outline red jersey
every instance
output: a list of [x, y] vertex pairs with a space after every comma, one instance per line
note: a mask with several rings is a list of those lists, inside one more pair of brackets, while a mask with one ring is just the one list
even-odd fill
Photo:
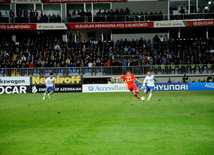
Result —
[[110, 67], [111, 62], [107, 62], [104, 64], [108, 67]]
[[133, 80], [136, 80], [135, 76], [133, 74], [129, 73], [128, 73], [125, 75], [121, 76], [121, 78], [124, 78], [127, 83], [127, 85], [135, 85]]

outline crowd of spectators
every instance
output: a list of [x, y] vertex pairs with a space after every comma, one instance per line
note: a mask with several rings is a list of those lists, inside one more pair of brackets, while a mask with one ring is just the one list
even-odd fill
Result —
[[[43, 10], [39, 11], [35, 10], [28, 11], [26, 7], [23, 11], [21, 8], [18, 8], [16, 14], [11, 10], [10, 10], [9, 14], [6, 10], [3, 14], [3, 12], [0, 12], [0, 22], [9, 23], [7, 22], [16, 23], [49, 23], [53, 22], [55, 23], [64, 21], [71, 22], [92, 22], [92, 18], [94, 22], [102, 22], [123, 21], [151, 21], [164, 20], [168, 20], [168, 15], [163, 15], [162, 11], [158, 12], [152, 12], [154, 11], [148, 12], [136, 12], [132, 10], [132, 12], [130, 11], [128, 7], [125, 9], [114, 9], [116, 10], [110, 9], [111, 10], [103, 9], [99, 9], [99, 11], [95, 13], [94, 17], [93, 18], [90, 10], [84, 11], [83, 9], [81, 10], [73, 10], [72, 13], [68, 13], [66, 18], [62, 18], [60, 14], [52, 14], [47, 15], [43, 13]], [[203, 14], [206, 13], [213, 12], [213, 10], [202, 9], [201, 6], [198, 11], [197, 13], [194, 9], [191, 10], [191, 14], [187, 14], [189, 13], [185, 11], [183, 7], [178, 11], [181, 15], [177, 14], [175, 16], [172, 9], [170, 9], [169, 14], [170, 12], [170, 17], [169, 15], [170, 20], [174, 20], [195, 19], [203, 19], [201, 18], [207, 19], [214, 18], [214, 14]]]
[[[195, 80], [195, 79], [190, 82], [194, 83], [207, 82], [214, 82], [214, 77], [213, 77], [210, 75], [208, 75], [206, 79], [201, 79]], [[187, 83], [189, 80], [188, 81], [188, 77], [185, 73], [182, 79], [182, 82], [185, 83]], [[170, 83], [171, 83], [170, 77], [168, 83]], [[194, 78], [194, 77], [193, 76], [193, 78]], [[170, 81], [170, 82], [169, 82], [169, 81]]]
[[[11, 41], [1, 38], [0, 43], [0, 68], [17, 68], [60, 67], [86, 67], [90, 68], [103, 66], [119, 68], [113, 72], [118, 72], [125, 67], [129, 67], [133, 66], [142, 70], [142, 67], [151, 67], [173, 65], [179, 65], [179, 70], [181, 74], [186, 70], [180, 69], [180, 65], [194, 65], [208, 64], [214, 64], [214, 51], [209, 49], [214, 47], [214, 39], [187, 39], [168, 39], [167, 35], [161, 36], [156, 35], [153, 40], [145, 40], [142, 38], [130, 41], [126, 39], [106, 42], [96, 41], [77, 41], [75, 42], [71, 40], [64, 42], [60, 38], [44, 37], [25, 38], [16, 42]], [[129, 59], [124, 59], [124, 56], [129, 56]], [[84, 70], [80, 68], [80, 72]], [[195, 68], [190, 72], [195, 71]], [[95, 74], [96, 70], [94, 70]]]
[[91, 11], [88, 11], [90, 10], [84, 11], [83, 8], [80, 12], [80, 10], [74, 10], [73, 9], [72, 14], [68, 13], [68, 18], [69, 22], [85, 22], [83, 21], [91, 22], [92, 20], [92, 15]]
[[21, 8], [18, 8], [18, 9], [15, 15], [11, 9], [9, 13], [8, 14], [6, 10], [5, 12], [6, 13], [2, 15], [1, 11], [0, 14], [0, 22], [21, 23], [46, 23], [55, 22], [53, 23], [61, 22], [61, 16], [59, 14], [55, 15], [56, 14], [48, 15], [44, 14], [42, 9], [39, 14], [37, 10], [33, 11], [34, 10], [28, 11], [26, 7], [23, 11]]
[[[207, 10], [209, 9], [205, 7], [204, 9], [201, 7], [200, 6], [197, 12], [196, 9], [190, 9], [190, 13], [204, 13], [213, 12], [214, 10]], [[179, 11], [180, 14], [183, 14], [188, 13], [188, 10], [185, 10], [182, 6]], [[171, 8], [170, 10], [170, 14], [173, 14], [173, 10]]]

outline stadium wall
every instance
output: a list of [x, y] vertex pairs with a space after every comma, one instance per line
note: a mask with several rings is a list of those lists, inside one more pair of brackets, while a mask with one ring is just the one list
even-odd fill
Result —
[[[167, 83], [169, 78], [170, 78], [172, 83], [175, 83], [182, 82], [183, 74], [162, 74], [164, 75], [158, 74], [159, 75], [154, 74], [156, 82], [157, 83]], [[189, 83], [193, 81], [193, 80], [198, 81], [199, 79], [202, 80], [207, 79], [207, 76], [210, 74], [186, 74], [188, 77], [188, 81]], [[84, 81], [86, 79], [92, 79], [92, 81], [97, 81], [97, 79], [105, 79], [103, 78], [108, 79], [112, 77], [113, 76], [90, 76], [92, 75], [88, 76], [84, 75], [83, 77]], [[135, 75], [139, 80], [143, 81], [146, 75]], [[119, 83], [123, 83], [123, 79], [119, 79], [118, 82]], [[114, 75], [114, 76], [118, 77], [116, 76], [122, 76], [120, 75]], [[86, 83], [86, 81], [83, 82]], [[113, 83], [113, 80], [112, 81]]]
[[[82, 86], [82, 91], [84, 92], [88, 92], [92, 93], [97, 92], [129, 92], [128, 87], [127, 89], [127, 84], [87, 84]], [[155, 85], [155, 91], [185, 91], [189, 90], [189, 83], [170, 83], [172, 84], [164, 83], [159, 83]], [[143, 85], [139, 83], [136, 83], [137, 88], [138, 86], [139, 91], [143, 91]]]
[[[55, 92], [109, 92], [127, 92], [129, 91], [126, 84], [82, 84], [82, 77], [80, 76], [69, 76], [63, 77], [57, 76], [56, 79], [56, 85]], [[41, 93], [45, 92], [45, 85], [44, 85], [46, 77], [0, 77], [0, 94], [11, 94], [32, 93]], [[204, 82], [202, 83], [156, 83], [155, 86], [155, 91], [188, 91], [188, 90], [192, 91], [196, 91], [207, 90], [214, 91], [214, 82]], [[143, 85], [140, 83], [136, 83], [137, 88], [138, 86], [139, 91], [143, 91]]]
[[[214, 82], [207, 83], [205, 82], [203, 83], [156, 83], [155, 86], [155, 91], [183, 91], [196, 90], [200, 91], [203, 90], [207, 90], [214, 91]], [[82, 92], [90, 93], [103, 92], [129, 92], [129, 91], [126, 84], [86, 84], [82, 85]], [[136, 85], [139, 90], [140, 91], [144, 91], [143, 89], [143, 85], [140, 83], [136, 83]]]
[[[45, 91], [45, 81], [47, 77], [42, 77], [36, 76], [38, 77], [0, 77], [0, 94], [14, 94], [33, 93], [44, 93]], [[82, 76], [55, 76], [56, 84], [55, 92], [82, 92]]]

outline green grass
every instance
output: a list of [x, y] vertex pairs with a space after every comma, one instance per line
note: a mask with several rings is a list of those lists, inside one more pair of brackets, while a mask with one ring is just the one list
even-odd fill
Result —
[[[183, 92], [154, 92], [150, 102], [142, 102], [138, 100], [130, 93], [59, 93], [53, 94], [50, 101], [47, 96], [45, 101], [42, 100], [43, 94], [24, 94], [0, 95], [0, 154], [4, 155], [45, 154], [55, 155], [56, 154], [63, 154], [67, 155], [74, 154], [81, 154], [86, 155], [90, 154], [113, 155], [117, 154], [122, 155], [128, 154], [132, 155], [145, 154], [163, 155], [170, 154], [198, 154], [209, 155], [214, 154], [214, 91], [193, 92], [185, 91]], [[140, 96], [145, 95], [141, 92]]]

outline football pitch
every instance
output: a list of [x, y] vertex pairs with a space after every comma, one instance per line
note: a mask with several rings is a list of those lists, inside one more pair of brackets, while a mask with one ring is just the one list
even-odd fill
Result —
[[[59, 93], [53, 94], [51, 99], [42, 100], [43, 94], [22, 94], [0, 95], [0, 154], [5, 155], [20, 155], [31, 154], [36, 155], [40, 154], [57, 155], [65, 154], [88, 155], [92, 154], [105, 155], [127, 155], [152, 154], [156, 155], [177, 154], [200, 154], [209, 155], [214, 154], [214, 91], [184, 91], [174, 92], [166, 91], [164, 92], [154, 92], [150, 102], [146, 101], [143, 102], [136, 99], [131, 93]], [[149, 97], [141, 92], [140, 96]]]

